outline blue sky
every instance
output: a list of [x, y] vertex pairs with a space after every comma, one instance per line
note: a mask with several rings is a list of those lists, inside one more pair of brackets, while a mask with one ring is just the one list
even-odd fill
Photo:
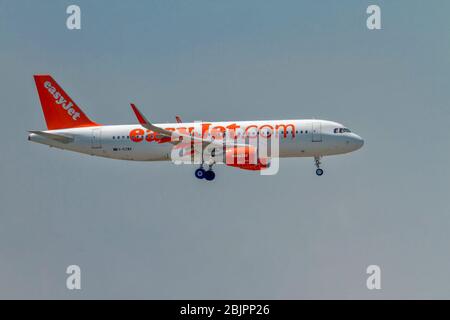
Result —
[[[197, 1], [0, 1], [0, 50], [3, 150], [0, 154], [0, 219], [0, 298], [448, 298], [450, 260], [447, 249], [449, 222], [448, 188], [450, 155], [448, 147], [450, 51], [447, 1]], [[171, 163], [135, 163], [96, 158], [57, 150], [26, 142], [27, 130], [46, 128], [32, 77], [36, 73], [50, 73], [93, 120], [106, 124], [135, 123], [128, 102], [135, 102], [154, 122], [173, 122], [177, 113], [185, 120], [236, 120], [302, 118], [319, 118], [342, 122], [366, 139], [364, 148], [353, 154], [324, 159], [325, 176], [315, 177], [313, 159], [284, 159], [278, 175], [268, 177], [227, 167], [217, 167], [217, 180], [211, 185], [195, 179], [191, 166], [175, 166]], [[82, 269], [82, 291], [73, 293], [65, 288], [65, 267], [77, 263]], [[366, 267], [371, 264], [381, 265], [383, 290], [375, 292], [365, 289]], [[65, 26], [67, 5], [77, 3], [82, 9], [82, 30], [70, 32]], [[379, 3], [382, 11], [382, 31], [369, 31], [366, 27], [366, 6]]]

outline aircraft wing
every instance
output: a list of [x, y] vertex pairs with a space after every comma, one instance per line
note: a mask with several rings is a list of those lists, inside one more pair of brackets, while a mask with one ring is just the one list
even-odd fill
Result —
[[[180, 138], [178, 141], [171, 139], [171, 143], [176, 144], [180, 143], [184, 139], [203, 144], [203, 148], [209, 147], [213, 147], [222, 148], [225, 144], [222, 140], [206, 139], [192, 135], [183, 134], [175, 131], [171, 131], [154, 125], [142, 114], [135, 104], [130, 104], [139, 122], [143, 127], [152, 131], [165, 137], [173, 138]], [[241, 146], [250, 146], [247, 144], [233, 144], [232, 147]]]

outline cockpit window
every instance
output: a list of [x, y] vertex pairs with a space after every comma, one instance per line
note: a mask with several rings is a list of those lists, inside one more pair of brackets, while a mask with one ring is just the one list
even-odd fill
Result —
[[351, 130], [347, 128], [335, 128], [334, 131], [334, 133], [340, 133], [351, 132]]

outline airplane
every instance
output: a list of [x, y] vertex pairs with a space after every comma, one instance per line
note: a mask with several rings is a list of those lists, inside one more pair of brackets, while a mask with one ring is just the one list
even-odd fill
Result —
[[[133, 103], [131, 107], [139, 123], [127, 125], [102, 125], [91, 120], [50, 75], [33, 75], [48, 130], [37, 130], [29, 131], [28, 140], [53, 147], [85, 154], [115, 159], [141, 161], [162, 161], [173, 160], [174, 149], [189, 156], [200, 153], [200, 167], [195, 170], [195, 177], [209, 181], [214, 180], [215, 174], [212, 168], [217, 163], [216, 158], [220, 154], [226, 158], [225, 165], [247, 170], [267, 170], [271, 163], [270, 153], [263, 157], [258, 158], [259, 151], [255, 145], [248, 142], [252, 137], [262, 140], [271, 138], [278, 142], [278, 158], [297, 157], [313, 157], [317, 176], [322, 176], [324, 172], [321, 166], [321, 158], [325, 156], [344, 154], [360, 149], [364, 145], [364, 140], [342, 124], [332, 121], [312, 119], [206, 122], [182, 122], [180, 117], [176, 115], [176, 123], [152, 124]], [[208, 158], [203, 155], [208, 146], [213, 146], [213, 150]], [[200, 145], [200, 148], [192, 148], [193, 144]]]

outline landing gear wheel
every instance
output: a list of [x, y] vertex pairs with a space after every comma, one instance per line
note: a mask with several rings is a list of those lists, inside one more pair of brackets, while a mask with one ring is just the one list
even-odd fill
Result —
[[317, 176], [322, 176], [324, 172], [320, 167], [321, 163], [320, 158], [320, 156], [316, 156], [315, 158], [314, 156], [315, 165], [317, 168], [316, 172]]
[[206, 172], [203, 168], [200, 168], [196, 170], [195, 173], [196, 178], [201, 179], [205, 178]]
[[210, 170], [209, 170], [205, 172], [205, 178], [207, 181], [211, 181], [214, 180], [215, 176], [215, 175], [214, 171]]

